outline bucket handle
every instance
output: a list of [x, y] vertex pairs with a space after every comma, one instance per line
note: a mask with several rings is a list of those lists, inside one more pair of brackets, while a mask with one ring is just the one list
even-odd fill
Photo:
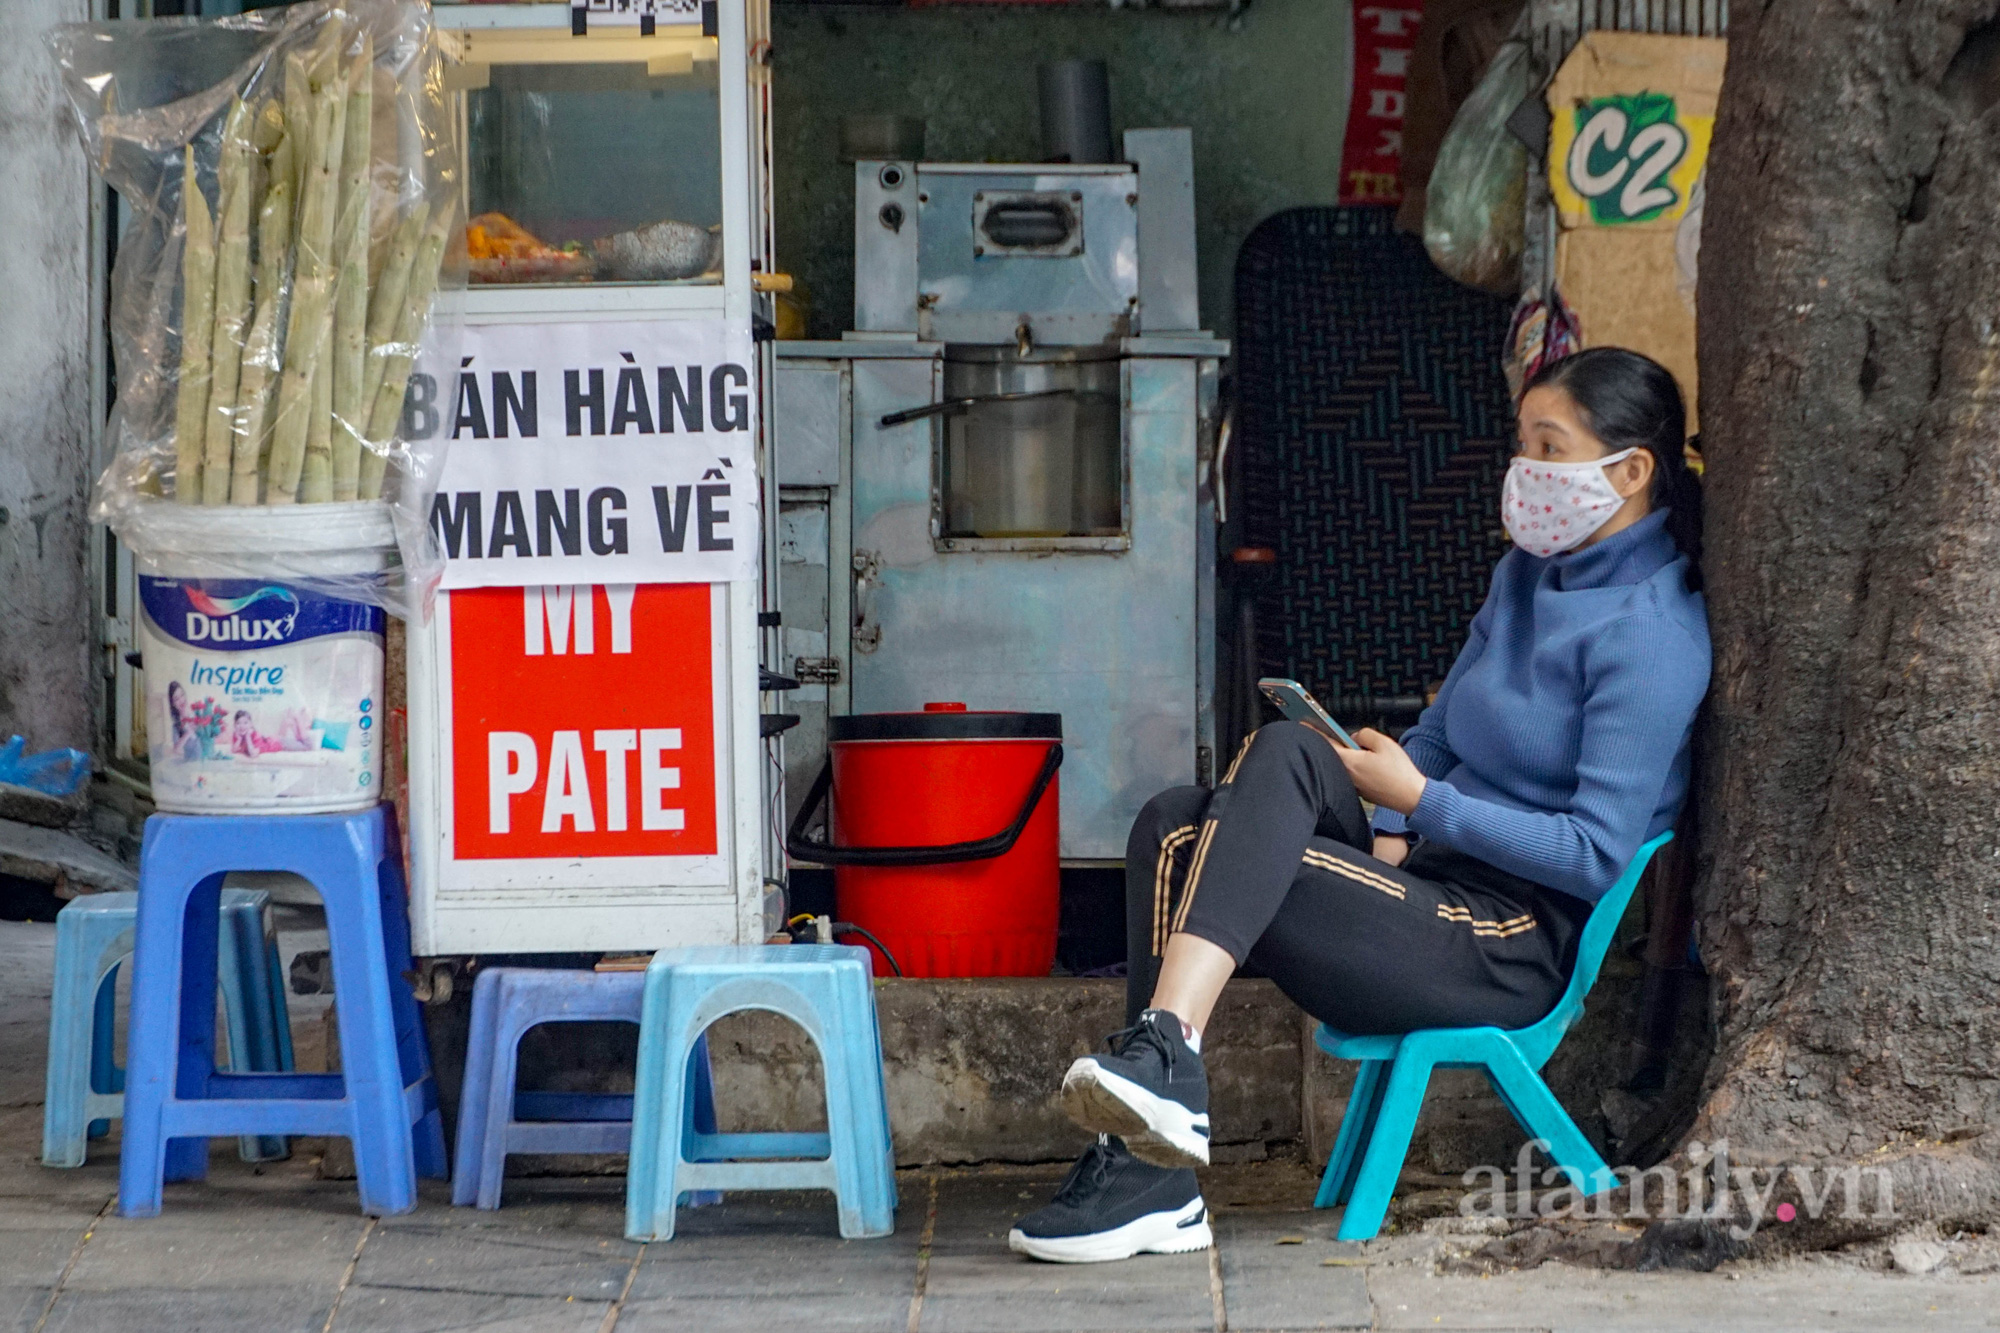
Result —
[[1063, 745], [1053, 743], [1017, 817], [1005, 829], [984, 839], [934, 846], [885, 847], [841, 847], [807, 836], [806, 825], [829, 795], [832, 778], [832, 759], [829, 755], [787, 833], [786, 852], [794, 858], [818, 864], [878, 867], [900, 867], [957, 863], [999, 857], [1013, 848], [1063, 761]]

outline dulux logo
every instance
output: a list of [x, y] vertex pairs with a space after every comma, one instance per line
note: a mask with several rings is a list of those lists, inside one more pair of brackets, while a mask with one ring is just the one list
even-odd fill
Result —
[[[289, 637], [299, 614], [299, 601], [288, 589], [274, 585], [266, 585], [245, 596], [236, 598], [217, 598], [198, 588], [185, 589], [188, 602], [196, 609], [187, 613], [185, 638], [188, 642], [239, 643], [275, 642]], [[280, 599], [290, 608], [274, 618], [253, 618], [238, 614], [255, 603], [271, 598]]]

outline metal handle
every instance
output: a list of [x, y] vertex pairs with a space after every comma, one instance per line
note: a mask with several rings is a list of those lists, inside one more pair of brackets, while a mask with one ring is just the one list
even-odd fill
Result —
[[980, 230], [991, 244], [1003, 249], [1037, 249], [1065, 245], [1076, 229], [1076, 215], [1070, 204], [1054, 194], [995, 201], [985, 211], [980, 222]]
[[1226, 471], [1229, 449], [1233, 434], [1234, 412], [1233, 407], [1224, 416], [1218, 430], [1218, 441], [1210, 471], [1211, 490], [1215, 498], [1216, 522], [1220, 525], [1228, 522], [1227, 486]]
[[878, 427], [884, 429], [934, 415], [956, 415], [976, 406], [989, 403], [1008, 402], [1075, 394], [1080, 390], [1074, 386], [1035, 391], [1020, 391], [958, 398], [887, 414], [879, 420]]
[[830, 754], [787, 832], [786, 851], [793, 858], [818, 864], [882, 867], [948, 864], [999, 857], [1012, 849], [1063, 761], [1063, 745], [1053, 743], [1017, 817], [1005, 829], [984, 839], [934, 846], [878, 847], [836, 847], [830, 842], [808, 838], [806, 824], [826, 798], [831, 788], [832, 762]]

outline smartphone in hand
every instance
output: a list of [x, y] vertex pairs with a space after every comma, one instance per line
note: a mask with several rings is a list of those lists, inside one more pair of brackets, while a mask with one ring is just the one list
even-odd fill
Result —
[[1345, 730], [1331, 718], [1303, 686], [1289, 678], [1262, 678], [1258, 683], [1261, 691], [1287, 719], [1309, 726], [1326, 735], [1336, 743], [1355, 750], [1362, 749]]

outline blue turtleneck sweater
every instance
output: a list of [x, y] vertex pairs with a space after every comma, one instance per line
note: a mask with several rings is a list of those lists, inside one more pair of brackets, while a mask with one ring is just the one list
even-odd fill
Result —
[[1380, 833], [1412, 832], [1547, 887], [1593, 902], [1608, 890], [1644, 841], [1674, 826], [1689, 785], [1691, 727], [1709, 681], [1712, 658], [1703, 597], [1685, 586], [1688, 563], [1665, 530], [1665, 511], [1656, 511], [1623, 531], [1576, 552], [1541, 559], [1515, 548], [1498, 562], [1488, 596], [1442, 689], [1401, 743], [1429, 782], [1410, 817], [1379, 809], [1373, 824]]

